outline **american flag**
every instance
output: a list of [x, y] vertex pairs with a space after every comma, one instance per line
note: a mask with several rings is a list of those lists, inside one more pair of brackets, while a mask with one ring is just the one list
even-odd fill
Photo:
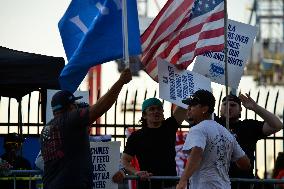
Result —
[[142, 48], [143, 51], [142, 56], [142, 63], [145, 67], [145, 70], [153, 79], [157, 81], [157, 57], [164, 59], [173, 64], [178, 65], [181, 69], [186, 69], [192, 62], [196, 56], [208, 51], [222, 51], [224, 47], [224, 0], [168, 0], [168, 1], [150, 25], [141, 36]]

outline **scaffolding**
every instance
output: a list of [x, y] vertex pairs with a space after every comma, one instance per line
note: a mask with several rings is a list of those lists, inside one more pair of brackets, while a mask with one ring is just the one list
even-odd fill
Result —
[[253, 75], [255, 79], [259, 85], [284, 85], [284, 23], [284, 0], [254, 0], [252, 4], [250, 17], [248, 22], [249, 24], [258, 26], [259, 30], [255, 43], [253, 47], [251, 57], [248, 64], [246, 69], [245, 74], [249, 75]]

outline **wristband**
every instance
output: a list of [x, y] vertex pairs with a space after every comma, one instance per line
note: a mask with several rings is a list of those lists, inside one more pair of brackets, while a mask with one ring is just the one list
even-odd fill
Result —
[[124, 168], [119, 169], [122, 171], [124, 171], [122, 172], [126, 175], [127, 174], [127, 170]]

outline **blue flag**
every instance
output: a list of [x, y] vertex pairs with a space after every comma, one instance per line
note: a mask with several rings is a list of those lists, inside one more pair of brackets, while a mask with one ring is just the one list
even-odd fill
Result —
[[[74, 92], [78, 87], [91, 67], [102, 63], [121, 58], [123, 57], [123, 43], [122, 20], [122, 0], [72, 0], [67, 10], [61, 19], [58, 25], [66, 55], [68, 60], [68, 64], [64, 68], [61, 73], [59, 80], [62, 89]], [[141, 53], [141, 47], [136, 0], [126, 0], [127, 4], [128, 29], [129, 47], [129, 55], [137, 55]]]

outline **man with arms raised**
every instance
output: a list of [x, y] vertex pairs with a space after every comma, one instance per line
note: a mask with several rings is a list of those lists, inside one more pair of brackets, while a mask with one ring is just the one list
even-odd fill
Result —
[[[267, 136], [275, 133], [282, 129], [282, 124], [279, 118], [270, 112], [260, 106], [247, 94], [246, 95], [240, 94], [238, 98], [236, 95], [231, 94], [226, 97], [224, 97], [222, 101], [220, 113], [221, 113], [221, 118], [216, 117], [215, 120], [219, 123], [224, 126], [226, 125], [226, 118], [227, 114], [226, 109], [226, 100], [228, 100], [229, 106], [228, 117], [229, 115], [229, 126], [231, 133], [233, 133], [242, 148], [248, 156], [251, 162], [252, 167], [248, 170], [242, 170], [238, 168], [235, 164], [231, 164], [229, 173], [230, 177], [239, 178], [254, 178], [253, 172], [254, 166], [256, 146], [257, 141]], [[250, 119], [240, 120], [242, 108], [241, 103], [246, 108], [253, 111], [265, 121], [259, 121]], [[238, 186], [238, 184], [232, 184], [232, 188], [236, 188], [249, 189], [251, 185], [243, 183]]]

